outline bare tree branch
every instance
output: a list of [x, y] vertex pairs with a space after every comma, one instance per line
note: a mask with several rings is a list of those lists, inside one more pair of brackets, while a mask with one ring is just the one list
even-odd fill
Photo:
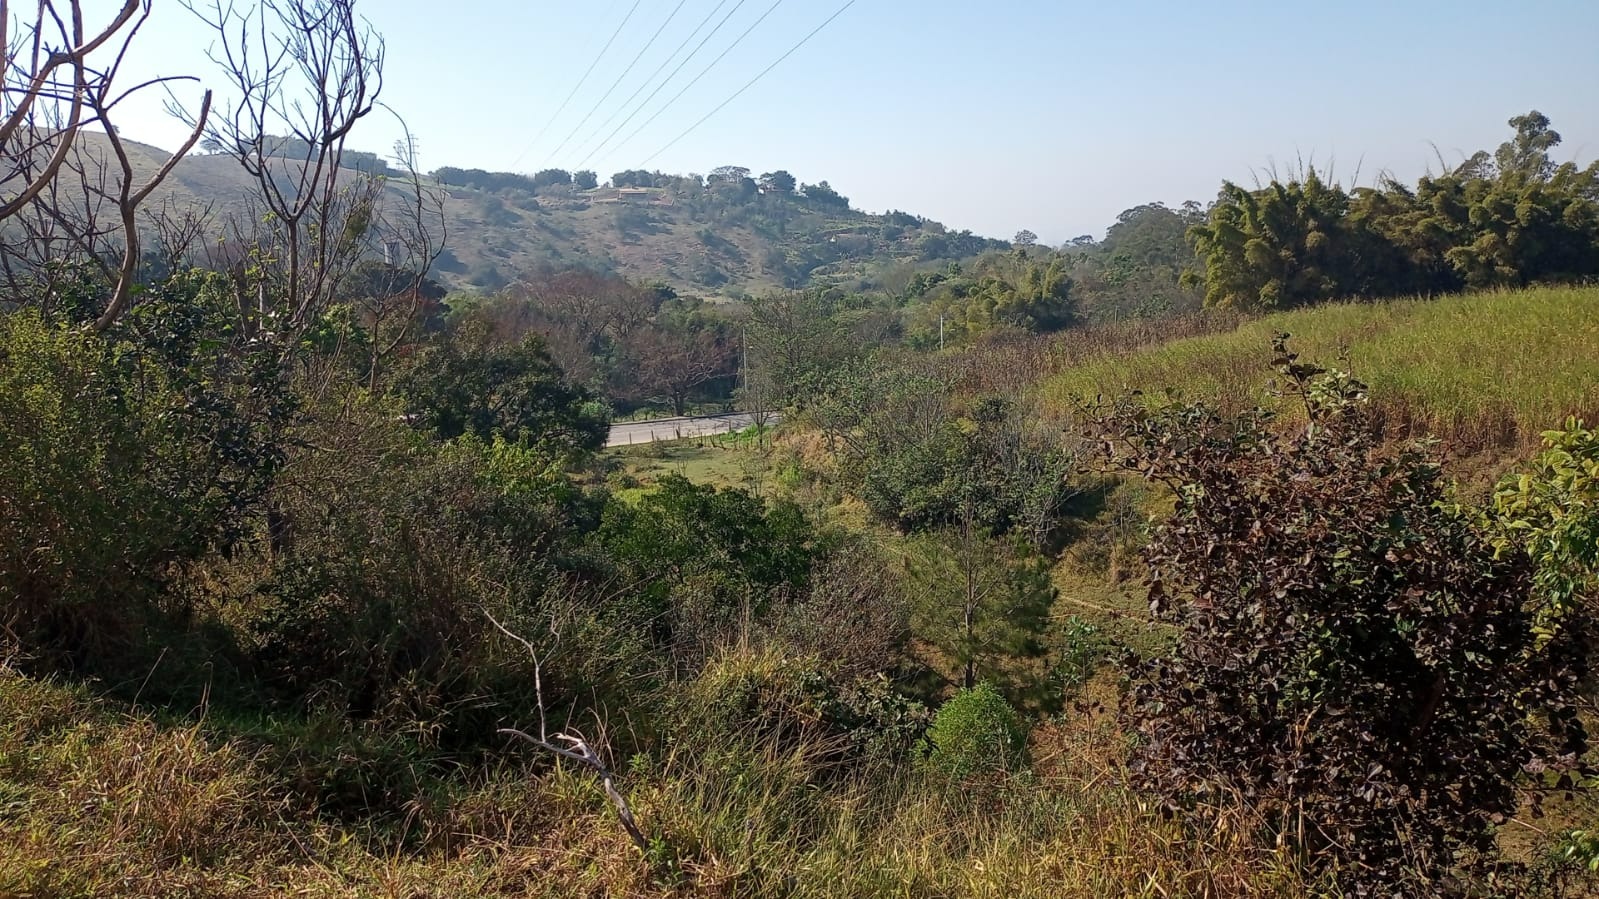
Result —
[[648, 854], [649, 843], [639, 826], [626, 798], [616, 786], [614, 774], [594, 747], [580, 732], [568, 726], [569, 733], [548, 734], [547, 713], [543, 694], [542, 663], [538, 650], [530, 641], [507, 628], [485, 609], [485, 616], [500, 631], [520, 644], [528, 651], [534, 666], [535, 698], [539, 720], [539, 733], [536, 737], [515, 728], [499, 728], [498, 733], [516, 737], [557, 756], [579, 764], [593, 771], [599, 778], [603, 789], [615, 808], [619, 821], [641, 853]]
[[[211, 107], [211, 93], [206, 92], [192, 137], [140, 186], [136, 185], [133, 161], [113, 122], [113, 111], [123, 100], [155, 84], [167, 85], [183, 76], [163, 76], [123, 89], [117, 85], [118, 75], [132, 45], [151, 13], [151, 0], [125, 0], [114, 19], [93, 36], [87, 36], [81, 0], [49, 0], [40, 0], [30, 30], [12, 36], [9, 3], [0, 0], [0, 40], [5, 42], [5, 58], [0, 73], [0, 186], [11, 185], [15, 192], [0, 201], [0, 220], [15, 219], [21, 224], [5, 237], [3, 272], [14, 291], [25, 280], [49, 293], [58, 273], [88, 262], [104, 277], [109, 294], [104, 309], [95, 316], [95, 328], [107, 329], [129, 307], [140, 258], [137, 212], [199, 138]], [[112, 158], [93, 159], [78, 139], [85, 125], [103, 127]], [[116, 225], [102, 224], [100, 213], [106, 203], [118, 212]], [[91, 63], [90, 56], [103, 49], [112, 51], [109, 63]], [[111, 242], [119, 237], [121, 262], [111, 265]], [[60, 49], [46, 47], [46, 30], [53, 27]]]
[[[108, 140], [121, 168], [120, 191], [115, 200], [121, 220], [124, 246], [123, 259], [117, 274], [114, 292], [106, 308], [94, 324], [97, 331], [109, 328], [125, 311], [132, 297], [132, 290], [140, 259], [140, 243], [136, 213], [140, 206], [169, 175], [178, 162], [191, 151], [200, 138], [211, 109], [213, 92], [206, 90], [197, 123], [184, 143], [141, 188], [133, 191], [134, 175], [133, 167], [121, 138], [113, 128], [107, 131]], [[109, 121], [110, 107], [100, 107], [95, 99], [96, 107], [103, 119]]]
[[[355, 12], [356, 0], [263, 0], [243, 9], [233, 0], [181, 0], [186, 7], [215, 31], [218, 41], [209, 54], [228, 79], [235, 97], [224, 105], [206, 132], [213, 145], [234, 158], [258, 185], [261, 202], [269, 214], [255, 224], [253, 239], [258, 264], [270, 265], [271, 289], [256, 292], [272, 296], [275, 325], [293, 331], [309, 326], [333, 302], [345, 278], [361, 254], [363, 236], [372, 223], [375, 193], [368, 177], [347, 188], [343, 159], [346, 141], [354, 126], [373, 111], [381, 90], [385, 50], [382, 38]], [[195, 126], [200, 117], [184, 113]]]

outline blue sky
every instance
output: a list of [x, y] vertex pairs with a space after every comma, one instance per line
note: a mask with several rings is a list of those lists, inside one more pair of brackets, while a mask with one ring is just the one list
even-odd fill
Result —
[[[1335, 162], [1339, 176], [1368, 182], [1383, 169], [1409, 180], [1435, 164], [1434, 144], [1447, 160], [1504, 141], [1509, 117], [1538, 107], [1565, 137], [1558, 159], [1599, 159], [1599, 6], [1595, 0], [1367, 0], [1297, 5], [1249, 0], [1130, 0], [1096, 3], [947, 0], [859, 0], [815, 38], [726, 108], [656, 157], [650, 158], [836, 11], [845, 0], [784, 0], [750, 36], [633, 141], [588, 162], [602, 176], [638, 166], [688, 173], [734, 163], [759, 172], [784, 167], [806, 182], [824, 179], [867, 210], [903, 209], [996, 237], [1029, 227], [1051, 242], [1103, 231], [1120, 210], [1145, 202], [1212, 199], [1222, 178], [1246, 181], [1272, 164], [1287, 168], [1301, 157]], [[637, 9], [564, 113], [534, 142], [635, 1], [361, 0], [359, 7], [387, 39], [389, 58], [384, 95], [419, 137], [423, 165], [525, 170], [579, 165], [589, 136], [717, 5], [718, 0], [687, 0], [604, 106], [600, 98], [678, 4], [678, 0], [638, 0]], [[209, 73], [202, 51], [209, 39], [174, 0], [157, 0], [127, 75]], [[746, 0], [724, 27], [621, 135], [631, 132], [774, 4], [774, 0]], [[152, 95], [118, 123], [130, 137], [170, 146], [181, 136]], [[352, 140], [359, 149], [387, 152], [399, 129], [375, 116]], [[111, 9], [113, 0], [90, 0], [88, 10]], [[727, 0], [714, 23], [739, 1]], [[576, 129], [570, 147], [553, 152]]]

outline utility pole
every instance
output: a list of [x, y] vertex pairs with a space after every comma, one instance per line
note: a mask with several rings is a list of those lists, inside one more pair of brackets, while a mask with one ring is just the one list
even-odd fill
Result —
[[944, 350], [945, 346], [945, 317], [944, 313], [940, 313], [940, 351]]

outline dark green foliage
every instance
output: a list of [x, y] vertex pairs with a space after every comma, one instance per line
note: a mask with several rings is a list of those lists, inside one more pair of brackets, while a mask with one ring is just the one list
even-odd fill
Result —
[[608, 432], [609, 418], [605, 409], [584, 389], [570, 383], [552, 360], [541, 338], [531, 334], [508, 346], [491, 343], [485, 328], [475, 326], [439, 338], [415, 356], [399, 379], [398, 387], [413, 423], [446, 439], [470, 434], [487, 441], [494, 437], [587, 453], [601, 447]]
[[462, 169], [454, 167], [441, 167], [430, 174], [442, 184], [473, 188], [486, 191], [498, 191], [510, 189], [534, 193], [536, 189], [533, 178], [525, 175], [501, 172], [490, 172], [480, 169]]
[[975, 400], [963, 416], [952, 409], [951, 388], [938, 378], [897, 371], [869, 372], [862, 367], [842, 378], [818, 413], [824, 428], [841, 447], [846, 477], [855, 482], [861, 498], [878, 517], [906, 534], [969, 524], [998, 536], [1017, 535], [1039, 552], [1057, 546], [1069, 502], [1079, 491], [1069, 480], [1076, 460], [1054, 433], [1035, 419], [1030, 410], [1004, 398], [992, 396]]
[[832, 691], [824, 696], [820, 704], [824, 716], [847, 742], [850, 756], [870, 762], [896, 763], [905, 758], [920, 742], [932, 720], [932, 713], [920, 702], [896, 690], [886, 676], [879, 675]]
[[574, 172], [572, 184], [579, 190], [595, 190], [598, 186], [598, 179], [595, 172], [588, 170]]
[[1141, 402], [1119, 407], [1100, 424], [1114, 460], [1172, 487], [1177, 507], [1146, 549], [1152, 611], [1183, 629], [1173, 655], [1141, 666], [1124, 711], [1141, 738], [1134, 767], [1142, 783], [1168, 797], [1174, 808], [1202, 819], [1231, 803], [1243, 802], [1312, 868], [1333, 870], [1351, 895], [1437, 894], [1456, 867], [1493, 857], [1493, 827], [1517, 811], [1516, 783], [1523, 773], [1574, 763], [1587, 744], [1572, 703], [1584, 666], [1578, 622], [1540, 635], [1531, 596], [1534, 569], [1525, 551], [1496, 544], [1472, 516], [1449, 504], [1436, 462], [1419, 449], [1385, 450], [1364, 403], [1363, 387], [1346, 376], [1300, 364], [1280, 346], [1278, 366], [1309, 412], [1309, 427], [1285, 436], [1262, 410], [1230, 420], [1200, 405], [1150, 411]]
[[611, 186], [615, 188], [634, 187], [640, 187], [647, 188], [656, 186], [656, 176], [645, 170], [629, 170], [616, 173], [610, 180]]
[[1196, 311], [1203, 301], [1198, 291], [1182, 284], [1182, 277], [1196, 262], [1194, 250], [1187, 237], [1188, 228], [1205, 220], [1204, 210], [1196, 203], [1188, 203], [1175, 210], [1157, 202], [1122, 211], [1102, 242], [1070, 247], [1069, 256], [1075, 296], [1080, 316], [1089, 323], [1103, 323], [1133, 319], [1151, 319]]
[[[525, 690], [525, 658], [494, 631], [483, 612], [516, 624], [532, 639], [543, 639], [556, 620], [569, 637], [615, 631], [634, 622], [609, 618], [623, 610], [597, 608], [574, 620], [564, 611], [583, 560], [576, 539], [597, 525], [600, 501], [575, 486], [557, 460], [523, 446], [465, 438], [438, 449], [392, 421], [382, 405], [349, 411], [342, 421], [307, 422], [293, 436], [340, 445], [360, 466], [348, 466], [319, 454], [293, 458], [285, 473], [289, 483], [315, 483], [317, 490], [285, 489], [279, 499], [284, 514], [297, 523], [291, 543], [234, 584], [230, 619], [238, 663], [268, 701], [293, 708], [308, 703], [360, 720], [379, 719], [386, 724], [431, 720], [434, 739], [450, 745], [475, 745], [495, 721], [526, 715], [530, 699]], [[647, 659], [622, 655], [619, 635], [568, 649], [562, 671], [546, 678], [546, 694], [563, 704], [577, 691], [615, 695], [618, 683], [647, 670]]]
[[826, 208], [846, 210], [850, 208], [849, 200], [837, 192], [825, 180], [813, 185], [802, 185], [799, 190], [806, 200], [812, 204]]
[[596, 540], [619, 573], [628, 601], [647, 611], [661, 645], [673, 645], [686, 657], [693, 657], [764, 616], [771, 598], [786, 591], [797, 595], [807, 586], [812, 561], [819, 549], [815, 531], [797, 506], [786, 503], [768, 504], [747, 491], [695, 484], [680, 476], [668, 475], [634, 507], [615, 499], [607, 505]]
[[954, 780], [962, 780], [976, 776], [1010, 773], [1022, 770], [1027, 766], [1027, 732], [1020, 718], [998, 690], [987, 682], [957, 693], [939, 709], [927, 734], [930, 750], [927, 757], [928, 765]]
[[1069, 479], [1076, 462], [1057, 435], [1012, 401], [996, 397], [977, 398], [963, 417], [954, 412], [950, 386], [940, 377], [906, 368], [886, 367], [880, 359], [872, 369], [860, 366], [839, 377], [836, 389], [812, 412], [840, 456], [842, 478], [882, 521], [918, 538], [907, 545], [905, 586], [911, 631], [925, 648], [924, 661], [939, 681], [969, 687], [984, 679], [999, 684], [1014, 701], [1031, 709], [1057, 709], [1066, 693], [1049, 673], [1047, 620], [1055, 595], [1045, 554], [1058, 548], [1077, 488]]
[[982, 681], [994, 684], [1015, 704], [1036, 711], [1057, 711], [1066, 693], [1050, 677], [1049, 646], [1045, 638], [1051, 609], [1057, 596], [1046, 559], [994, 540], [980, 530], [960, 529], [916, 540], [907, 559], [912, 631], [920, 641], [937, 651], [925, 661], [943, 683], [969, 689]]
[[783, 170], [762, 174], [758, 182], [760, 189], [764, 192], [791, 193], [797, 189], [797, 181], [793, 175]]
[[679, 475], [667, 475], [660, 480], [657, 490], [643, 497], [635, 508], [614, 502], [607, 511], [607, 522], [601, 533], [620, 560], [667, 577], [687, 577], [711, 571], [734, 576], [752, 585], [770, 587], [803, 585], [808, 572], [813, 534], [801, 511], [791, 504], [779, 503], [769, 508], [763, 500], [747, 491], [694, 483]]
[[0, 606], [29, 648], [48, 657], [60, 653], [77, 663], [113, 662], [136, 642], [141, 621], [156, 613], [163, 591], [191, 564], [213, 552], [231, 553], [249, 535], [249, 516], [282, 461], [277, 432], [294, 407], [280, 383], [276, 348], [266, 343], [234, 344], [218, 328], [225, 295], [215, 276], [185, 274], [147, 293], [145, 302], [108, 334], [100, 337], [23, 312], [0, 316]]
[[[975, 442], [953, 422], [947, 422], [923, 440], [896, 447], [893, 453], [868, 457], [863, 463], [861, 494], [868, 507], [880, 518], [907, 532], [933, 528], [951, 523], [977, 487], [968, 476], [975, 463]], [[986, 526], [993, 528], [994, 509], [986, 507], [976, 514]]]
[[561, 169], [548, 169], [537, 172], [532, 178], [533, 191], [537, 192], [545, 188], [570, 186], [573, 180], [571, 173]]
[[1248, 310], [1281, 308], [1344, 297], [1378, 297], [1578, 280], [1599, 274], [1599, 162], [1582, 169], [1571, 163], [1556, 166], [1547, 154], [1561, 139], [1541, 113], [1511, 119], [1516, 135], [1492, 156], [1482, 151], [1451, 170], [1421, 178], [1413, 189], [1391, 179], [1350, 193], [1312, 171], [1301, 178], [1251, 191], [1227, 182], [1206, 223], [1194, 227], [1190, 234], [1204, 263], [1203, 280], [1207, 305]]

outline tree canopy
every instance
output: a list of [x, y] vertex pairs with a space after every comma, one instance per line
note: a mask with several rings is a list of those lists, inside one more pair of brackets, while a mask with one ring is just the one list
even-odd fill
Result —
[[1387, 177], [1374, 187], [1348, 190], [1312, 170], [1286, 182], [1276, 180], [1254, 191], [1226, 182], [1206, 221], [1189, 232], [1204, 266], [1192, 281], [1203, 285], [1206, 305], [1247, 310], [1283, 308], [1343, 297], [1379, 297], [1579, 280], [1599, 275], [1599, 165], [1554, 164], [1548, 154], [1561, 140], [1545, 116], [1535, 111], [1509, 120], [1516, 134], [1493, 153], [1478, 152], [1453, 168], [1421, 178], [1413, 188]]

